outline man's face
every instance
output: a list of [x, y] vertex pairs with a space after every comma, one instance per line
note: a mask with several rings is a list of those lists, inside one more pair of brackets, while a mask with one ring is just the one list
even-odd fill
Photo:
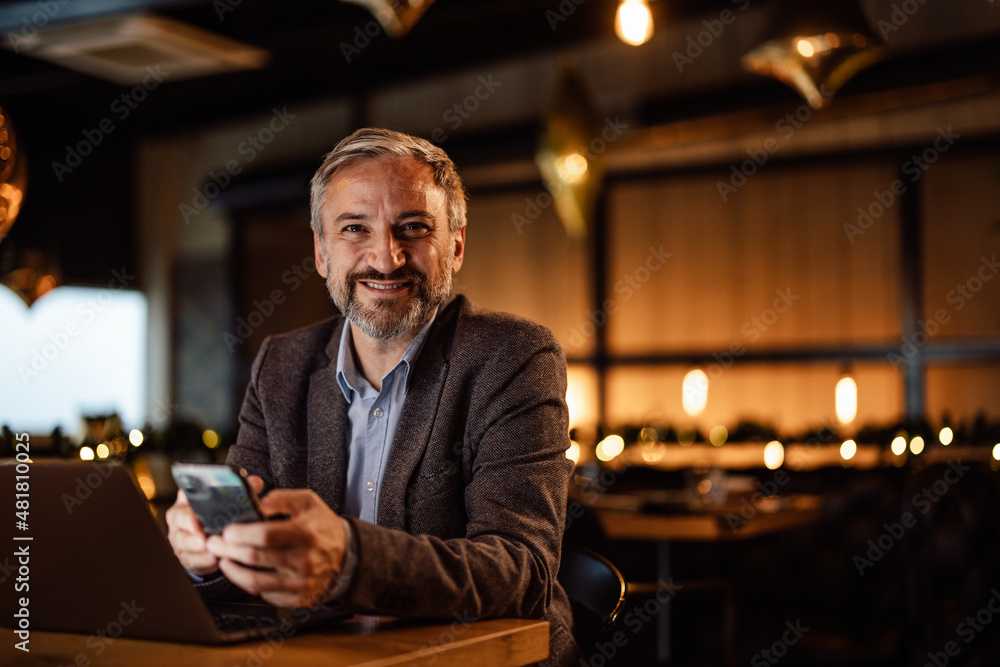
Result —
[[314, 231], [314, 251], [317, 270], [324, 277], [334, 303], [362, 332], [377, 340], [390, 340], [418, 329], [438, 304], [450, 294], [453, 274], [461, 267], [464, 249], [465, 227], [453, 235], [448, 228], [446, 193], [435, 183], [431, 166], [412, 158], [383, 160], [361, 159], [340, 169], [330, 181], [322, 210], [323, 240]]

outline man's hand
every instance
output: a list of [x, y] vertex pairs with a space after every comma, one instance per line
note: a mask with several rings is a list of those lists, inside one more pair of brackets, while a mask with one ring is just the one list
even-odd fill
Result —
[[[165, 517], [168, 528], [168, 539], [181, 564], [190, 572], [200, 577], [218, 571], [218, 559], [206, 549], [206, 538], [199, 522], [188, 502], [183, 490], [178, 490], [177, 498], [173, 506], [167, 510]], [[256, 494], [263, 489], [263, 480], [257, 476], [250, 476], [249, 481]]]
[[218, 560], [219, 568], [230, 582], [276, 606], [287, 607], [317, 606], [325, 602], [323, 598], [342, 568], [345, 551], [345, 533], [340, 518], [311, 490], [276, 489], [267, 494], [260, 502], [265, 515], [286, 514], [290, 519], [227, 525], [221, 536], [212, 536], [206, 543], [209, 554]]

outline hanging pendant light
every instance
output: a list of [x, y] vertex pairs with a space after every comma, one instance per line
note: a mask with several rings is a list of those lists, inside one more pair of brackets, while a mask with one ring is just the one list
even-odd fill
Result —
[[362, 6], [371, 13], [390, 37], [398, 38], [406, 35], [435, 0], [340, 0], [346, 3]]
[[635, 46], [641, 45], [649, 40], [653, 33], [653, 23], [652, 14], [647, 0], [621, 0], [616, 13], [615, 28], [616, 34], [623, 42]]
[[606, 144], [602, 137], [602, 127], [593, 103], [577, 71], [574, 57], [565, 56], [560, 59], [560, 67], [552, 97], [543, 121], [544, 127], [535, 159], [547, 188], [552, 196], [556, 211], [569, 237], [578, 240], [586, 238], [603, 176]]
[[777, 79], [798, 91], [812, 108], [819, 109], [828, 105], [832, 95], [856, 74], [884, 57], [883, 40], [871, 31], [859, 0], [811, 0], [807, 2], [792, 0], [779, 0], [775, 17], [767, 39], [743, 56], [742, 65], [748, 71]]
[[23, 200], [27, 179], [27, 166], [23, 151], [19, 146], [9, 117], [0, 106], [0, 242], [5, 237], [18, 214]]

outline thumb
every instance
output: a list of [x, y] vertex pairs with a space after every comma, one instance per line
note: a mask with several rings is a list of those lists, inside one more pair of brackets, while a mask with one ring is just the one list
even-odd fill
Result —
[[255, 475], [251, 475], [246, 478], [254, 492], [259, 495], [262, 491], [264, 487], [264, 480], [260, 477]]

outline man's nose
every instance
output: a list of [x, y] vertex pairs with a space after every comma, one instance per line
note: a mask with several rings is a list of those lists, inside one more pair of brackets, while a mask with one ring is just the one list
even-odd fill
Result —
[[384, 274], [388, 274], [401, 267], [405, 264], [405, 256], [402, 246], [391, 231], [388, 230], [377, 236], [369, 253], [368, 262], [371, 267]]

